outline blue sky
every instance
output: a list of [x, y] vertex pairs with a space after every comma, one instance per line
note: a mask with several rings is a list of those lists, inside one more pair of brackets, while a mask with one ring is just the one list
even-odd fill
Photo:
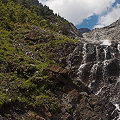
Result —
[[[84, 20], [80, 25], [76, 25], [77, 28], [86, 28], [86, 27], [90, 29], [94, 29], [92, 28], [97, 24], [99, 17], [98, 15], [92, 15], [94, 16], [89, 17], [91, 18], [85, 19]], [[120, 4], [120, 0], [116, 0], [114, 4], [113, 4], [111, 9], [115, 7], [116, 7], [117, 4]], [[118, 14], [119, 18], [120, 16], [119, 14], [120, 14], [119, 12]]]
[[39, 2], [43, 3], [45, 5], [50, 6], [48, 7], [54, 11], [54, 13], [58, 13], [58, 14], [74, 24], [77, 28], [88, 28], [90, 29], [104, 27], [114, 22], [118, 19], [119, 19], [120, 15], [120, 0], [39, 0]]
[[96, 15], [92, 15], [90, 18], [86, 19], [84, 19], [82, 23], [78, 25], [75, 26], [79, 29], [80, 28], [87, 28], [92, 29], [98, 21], [98, 16]]

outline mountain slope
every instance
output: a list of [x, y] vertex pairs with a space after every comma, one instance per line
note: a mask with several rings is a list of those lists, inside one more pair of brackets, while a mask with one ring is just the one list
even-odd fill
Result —
[[[57, 15], [54, 15], [52, 11], [48, 7], [38, 3], [36, 0], [13, 0], [13, 2], [8, 0], [0, 0], [0, 21], [1, 19], [0, 28], [0, 120], [17, 120], [15, 119], [22, 120], [78, 120], [76, 119], [83, 120], [87, 119], [94, 120], [99, 120], [97, 119], [106, 120], [118, 119], [118, 111], [114, 105], [107, 99], [107, 101], [94, 94], [95, 92], [94, 90], [87, 86], [86, 82], [89, 80], [89, 74], [94, 65], [96, 58], [95, 45], [84, 44], [83, 38], [80, 37], [81, 33], [77, 30], [73, 24], [69, 22]], [[105, 70], [114, 70], [115, 66], [114, 65], [118, 66], [118, 60], [113, 60], [107, 65]], [[110, 50], [106, 53], [112, 52], [116, 57], [116, 59], [119, 55], [116, 46], [112, 45]], [[103, 46], [97, 46], [103, 50], [99, 52], [101, 56], [102, 55], [101, 59], [108, 55], [104, 55], [104, 48], [109, 49]], [[81, 78], [78, 79], [78, 74], [80, 77], [80, 73], [83, 73]], [[110, 73], [112, 73], [116, 75], [120, 74], [118, 72]], [[97, 90], [102, 86], [95, 86]], [[97, 70], [99, 71], [104, 68], [102, 63], [102, 68]], [[96, 81], [99, 83], [103, 83], [102, 79], [100, 82]], [[77, 70], [81, 70], [79, 74]], [[111, 83], [112, 77], [109, 79]], [[80, 69], [85, 67], [86, 69]], [[110, 55], [109, 57], [114, 58]], [[85, 63], [87, 65], [82, 65]], [[112, 69], [107, 69], [112, 67]], [[94, 88], [94, 83], [92, 86]]]
[[54, 31], [59, 32], [66, 35], [71, 36], [75, 34], [76, 34], [77, 37], [81, 37], [82, 36], [80, 32], [76, 30], [74, 30], [70, 23], [66, 20], [58, 15], [53, 13], [53, 11], [48, 8], [50, 7], [44, 6], [41, 4], [39, 3], [38, 5], [38, 1], [26, 0], [15, 0], [11, 1], [7, 0], [0, 0], [0, 5], [1, 9], [0, 14], [2, 22], [0, 23], [0, 27], [8, 30], [12, 30], [16, 28], [18, 24], [19, 25], [24, 24], [30, 25], [30, 24], [39, 26], [41, 27], [50, 29]]

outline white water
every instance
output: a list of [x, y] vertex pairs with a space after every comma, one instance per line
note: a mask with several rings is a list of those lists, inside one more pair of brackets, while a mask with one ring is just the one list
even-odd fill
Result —
[[98, 65], [99, 67], [99, 62], [96, 63], [96, 65], [95, 63], [91, 69], [90, 73], [92, 74], [97, 71]]
[[81, 64], [78, 70], [77, 76], [78, 75], [79, 75], [77, 79], [82, 82], [81, 76], [83, 72], [83, 68], [85, 67], [86, 63], [85, 64]]
[[85, 64], [81, 64], [78, 70], [79, 71], [78, 74], [81, 74], [82, 73], [82, 69], [85, 67], [86, 63]]
[[90, 89], [93, 82], [94, 84], [95, 80], [94, 80], [90, 82], [88, 86]]
[[120, 75], [119, 78], [117, 80], [116, 85], [119, 84], [120, 86]]
[[115, 59], [115, 53], [111, 53], [113, 59], [114, 57]]
[[117, 48], [120, 53], [120, 44], [118, 44]]
[[98, 62], [99, 58], [99, 54], [97, 46], [96, 47], [96, 59]]
[[119, 111], [118, 114], [119, 112], [119, 118], [116, 120], [120, 120], [120, 109], [119, 104], [115, 104], [113, 105], [117, 108], [115, 109]]
[[95, 94], [95, 95], [99, 95], [99, 94], [105, 86], [101, 87], [103, 88], [99, 88], [101, 89], [96, 93]]
[[105, 47], [104, 52], [105, 60], [107, 57], [107, 51]]
[[[96, 72], [99, 65], [99, 62], [97, 62], [97, 63], [92, 66], [94, 67], [92, 67], [90, 72], [92, 76], [94, 76], [92, 75]], [[94, 81], [96, 80], [92, 80], [88, 85], [89, 88], [91, 88], [92, 83], [96, 82]]]
[[83, 53], [82, 51], [83, 57], [83, 62], [85, 65], [86, 61], [87, 54], [86, 51], [86, 47], [87, 43], [85, 43], [83, 47]]
[[[89, 77], [94, 79], [90, 79], [92, 81], [88, 81], [90, 82], [87, 84], [88, 87], [92, 89], [93, 85], [93, 83], [97, 82], [95, 81], [93, 75], [97, 73], [96, 72], [98, 68], [99, 65], [102, 65], [103, 66], [102, 71], [103, 71], [103, 75], [100, 77], [103, 77], [103, 81], [102, 81], [97, 89], [96, 93], [94, 94], [99, 96], [103, 95], [102, 94], [106, 89], [106, 88], [109, 84], [106, 79], [107, 79], [106, 70], [107, 72], [106, 67], [111, 61], [111, 59], [117, 57], [114, 55], [116, 55], [113, 49], [112, 51], [112, 47], [110, 50], [109, 48], [110, 44], [111, 46], [111, 41], [109, 40], [104, 40], [102, 41], [102, 45], [104, 45], [104, 46], [100, 48], [105, 51], [103, 53], [103, 51], [101, 52], [99, 46], [96, 46], [96, 63], [95, 61], [90, 71], [90, 73], [91, 73]], [[82, 63], [84, 63], [80, 65], [78, 71], [79, 69], [78, 75], [79, 75], [78, 79], [81, 80], [82, 80], [81, 76], [82, 77], [83, 70], [85, 67], [87, 63], [85, 62], [87, 62], [86, 57], [87, 59], [87, 44], [84, 44], [82, 54], [83, 54], [83, 58]], [[113, 119], [115, 120], [117, 120], [115, 119], [120, 120], [120, 108], [118, 104], [116, 104], [119, 100], [119, 97], [116, 97], [118, 96], [116, 95], [120, 96], [119, 95], [118, 93], [117, 95], [115, 93], [115, 99], [114, 101], [114, 96], [111, 92], [110, 94], [110, 99], [113, 101], [111, 101], [116, 107], [115, 111], [116, 110], [117, 110], [119, 114], [119, 118], [117, 119], [117, 117]], [[99, 55], [99, 51], [101, 55], [102, 52], [102, 55], [104, 55], [103, 58], [104, 56], [104, 61], [98, 59], [102, 56]], [[112, 58], [110, 59], [108, 58], [107, 60], [107, 53], [110, 52]], [[120, 53], [120, 44], [118, 44], [117, 49]], [[119, 77], [116, 84], [118, 85], [120, 82], [120, 77]], [[119, 91], [118, 88], [117, 90]], [[116, 100], [116, 103], [115, 102]]]
[[105, 68], [109, 63], [109, 60], [106, 60], [104, 61], [103, 62]]

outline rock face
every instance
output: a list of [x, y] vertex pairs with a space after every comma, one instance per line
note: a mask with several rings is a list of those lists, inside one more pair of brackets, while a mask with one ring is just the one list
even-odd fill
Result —
[[[66, 68], [67, 68], [71, 77], [78, 85], [82, 83], [93, 91], [94, 94], [99, 97], [102, 101], [110, 103], [108, 104], [118, 105], [119, 107], [120, 103], [120, 44], [119, 44], [116, 42], [112, 42], [110, 46], [106, 45], [94, 44], [89, 43], [81, 44], [75, 48], [75, 50], [69, 55], [67, 59], [68, 65]], [[112, 110], [112, 108], [107, 106], [106, 108]], [[119, 116], [114, 116], [114, 120], [115, 119]], [[107, 120], [109, 118], [104, 118]], [[111, 120], [111, 118], [110, 117], [109, 120]], [[104, 106], [106, 103], [104, 104], [103, 102]]]
[[110, 25], [106, 27], [102, 28], [98, 28], [94, 29], [91, 31], [83, 34], [83, 37], [89, 41], [92, 40], [94, 42], [95, 41], [96, 42], [107, 39], [107, 40], [111, 40], [118, 41], [120, 40], [120, 19]]

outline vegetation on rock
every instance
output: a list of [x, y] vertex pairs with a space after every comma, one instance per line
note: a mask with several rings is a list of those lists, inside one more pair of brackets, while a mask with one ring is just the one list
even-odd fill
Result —
[[[21, 103], [25, 103], [30, 106], [40, 111], [47, 105], [49, 106], [49, 110], [52, 112], [58, 109], [59, 98], [57, 96], [55, 92], [57, 88], [53, 82], [53, 81], [49, 79], [47, 75], [43, 75], [43, 70], [50, 64], [54, 64], [58, 65], [62, 64], [58, 60], [65, 58], [70, 51], [60, 55], [56, 52], [63, 49], [64, 44], [70, 46], [69, 42], [75, 45], [79, 41], [72, 38], [74, 37], [68, 37], [64, 35], [57, 33], [59, 30], [63, 30], [62, 34], [68, 34], [67, 28], [68, 30], [70, 27], [70, 23], [56, 14], [54, 15], [52, 9], [51, 11], [48, 7], [38, 3], [38, 1], [28, 0], [0, 0], [0, 58], [0, 108], [3, 109], [7, 105], [14, 102], [18, 101]], [[57, 59], [55, 62], [56, 57]], [[66, 49], [67, 51], [67, 46]]]

